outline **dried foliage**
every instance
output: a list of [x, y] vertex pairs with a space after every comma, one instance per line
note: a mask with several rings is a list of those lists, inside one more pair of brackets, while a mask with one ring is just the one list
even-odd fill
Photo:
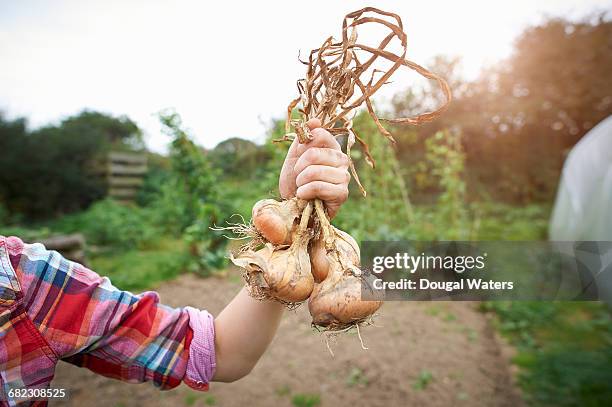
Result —
[[[394, 138], [382, 123], [417, 125], [433, 120], [445, 110], [452, 98], [450, 88], [444, 79], [417, 64], [406, 59], [407, 49], [407, 37], [403, 30], [403, 23], [398, 15], [371, 7], [366, 8], [347, 14], [343, 20], [341, 41], [335, 42], [332, 36], [327, 38], [320, 47], [311, 51], [307, 61], [300, 61], [307, 66], [306, 78], [297, 81], [299, 96], [288, 104], [285, 141], [297, 137], [302, 144], [312, 138], [305, 124], [309, 119], [316, 118], [320, 119], [324, 128], [331, 132], [334, 136], [347, 135], [347, 155], [351, 159], [350, 150], [357, 141], [360, 145], [368, 164], [374, 168], [375, 162], [369, 151], [367, 143], [357, 135], [352, 125], [352, 119], [356, 110], [364, 104], [380, 133], [394, 144]], [[379, 118], [370, 99], [382, 86], [388, 83], [393, 74], [403, 67], [410, 69], [428, 79], [436, 81], [445, 96], [445, 103], [436, 110], [405, 118]], [[381, 28], [388, 32], [378, 44], [369, 45], [358, 42], [358, 30]], [[351, 161], [351, 171], [364, 197], [367, 193], [360, 182], [354, 165]], [[292, 120], [291, 115], [296, 107], [302, 116], [300, 120]], [[400, 48], [398, 53], [392, 52], [396, 48]]]

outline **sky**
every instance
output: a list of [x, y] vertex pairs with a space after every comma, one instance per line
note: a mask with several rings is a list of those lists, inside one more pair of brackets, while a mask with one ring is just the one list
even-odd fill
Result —
[[[199, 144], [211, 148], [224, 139], [237, 136], [262, 143], [272, 120], [283, 116], [287, 104], [296, 94], [296, 80], [304, 76], [304, 66], [298, 62], [298, 51], [305, 55], [330, 35], [339, 36], [343, 15], [368, 5], [395, 12], [402, 17], [408, 38], [408, 58], [425, 66], [436, 55], [460, 56], [463, 62], [463, 73], [466, 78], [476, 77], [480, 69], [510, 55], [515, 38], [524, 28], [542, 21], [547, 16], [560, 16], [575, 19], [596, 11], [612, 10], [612, 0], [516, 0], [508, 2], [486, 0], [368, 1], [259, 1], [121, 0], [90, 1], [78, 0], [0, 0], [0, 110], [10, 118], [27, 117], [31, 128], [55, 123], [86, 108], [117, 115], [127, 115], [143, 129], [147, 144], [152, 151], [165, 152], [169, 138], [161, 133], [156, 113], [163, 109], [173, 108], [182, 116], [184, 124]], [[404, 90], [411, 83], [399, 81], [392, 84], [391, 92]]]

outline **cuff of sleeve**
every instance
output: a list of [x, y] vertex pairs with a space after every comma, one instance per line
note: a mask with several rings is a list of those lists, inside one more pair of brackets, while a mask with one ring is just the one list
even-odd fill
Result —
[[208, 390], [208, 384], [214, 374], [216, 367], [216, 360], [214, 340], [215, 336], [214, 327], [214, 321], [212, 315], [206, 311], [196, 309], [192, 307], [185, 307], [189, 315], [189, 325], [193, 332], [193, 336], [189, 350], [189, 357], [186, 372], [183, 381], [190, 387], [197, 390]]

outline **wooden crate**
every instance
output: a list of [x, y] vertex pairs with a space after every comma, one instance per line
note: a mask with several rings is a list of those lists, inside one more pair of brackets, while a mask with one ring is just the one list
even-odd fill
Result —
[[110, 152], [107, 157], [107, 161], [103, 170], [108, 189], [107, 195], [112, 198], [120, 202], [129, 203], [133, 202], [143, 182], [148, 169], [147, 166], [147, 157], [145, 153]]

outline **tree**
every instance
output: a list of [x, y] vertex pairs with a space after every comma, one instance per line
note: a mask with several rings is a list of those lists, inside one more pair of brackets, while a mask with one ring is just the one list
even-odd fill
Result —
[[221, 169], [225, 176], [236, 177], [243, 179], [246, 177], [251, 177], [253, 173], [257, 171], [261, 163], [269, 159], [268, 155], [264, 148], [257, 146], [254, 142], [235, 137], [220, 142], [210, 153], [212, 162], [215, 168]]
[[82, 209], [103, 196], [105, 189], [102, 179], [95, 174], [94, 160], [104, 156], [109, 149], [127, 149], [142, 148], [141, 133], [135, 123], [125, 117], [117, 118], [96, 112], [85, 111], [63, 121], [57, 126], [49, 126], [28, 132], [25, 119], [7, 120], [0, 116], [0, 199], [11, 214], [20, 214], [28, 220], [35, 220]]
[[[550, 201], [554, 195], [565, 153], [593, 126], [612, 113], [612, 83], [609, 78], [612, 67], [612, 24], [601, 15], [584, 21], [572, 22], [561, 19], [553, 19], [525, 30], [516, 41], [513, 54], [506, 60], [483, 72], [477, 80], [467, 83], [458, 80], [456, 75], [457, 61], [439, 58], [434, 63], [433, 70], [450, 79], [455, 99], [448, 110], [441, 118], [418, 129], [416, 135], [400, 136], [399, 153], [401, 161], [408, 163], [424, 153], [424, 140], [445, 128], [461, 133], [466, 157], [466, 168], [472, 197], [475, 193], [513, 202]], [[414, 91], [395, 99], [393, 109], [396, 114], [407, 114], [427, 109], [433, 100], [423, 91]], [[404, 133], [399, 127], [395, 133]]]
[[142, 137], [142, 132], [135, 123], [125, 115], [116, 117], [95, 111], [85, 110], [80, 113], [64, 120], [59, 127], [62, 132], [71, 133], [76, 137], [84, 135], [100, 138], [103, 144], [106, 149], [136, 151], [144, 149], [144, 143]]

